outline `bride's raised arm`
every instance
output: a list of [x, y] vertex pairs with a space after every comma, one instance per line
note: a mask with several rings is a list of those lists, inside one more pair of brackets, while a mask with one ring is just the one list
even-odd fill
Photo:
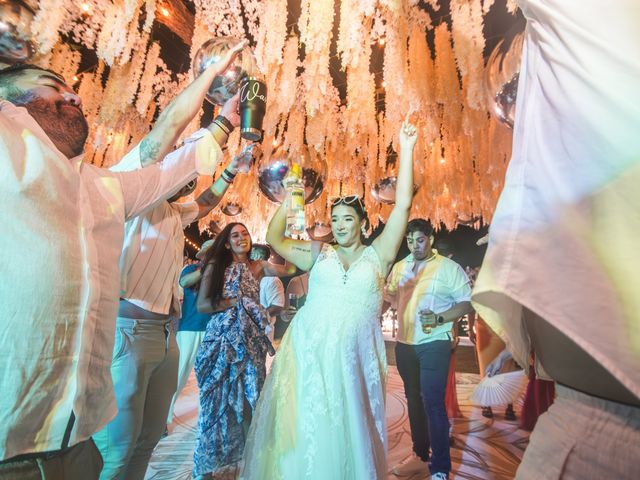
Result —
[[412, 202], [414, 190], [413, 173], [413, 153], [417, 138], [417, 128], [408, 121], [408, 114], [400, 129], [400, 141], [399, 166], [396, 185], [395, 205], [381, 234], [373, 241], [372, 245], [375, 249], [382, 264], [386, 269], [385, 274], [393, 263], [404, 237]]
[[302, 270], [307, 271], [311, 269], [322, 247], [322, 242], [314, 242], [292, 239], [285, 236], [286, 222], [286, 201], [283, 201], [270, 221], [266, 237], [267, 243], [281, 256], [288, 262], [290, 262]]

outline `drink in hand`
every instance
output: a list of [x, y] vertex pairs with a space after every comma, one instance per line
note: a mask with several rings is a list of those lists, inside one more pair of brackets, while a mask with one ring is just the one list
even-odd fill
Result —
[[436, 314], [430, 310], [426, 309], [418, 312], [420, 320], [422, 325], [422, 329], [423, 333], [428, 334], [432, 333], [432, 329], [436, 327]]
[[288, 174], [283, 181], [286, 192], [285, 200], [286, 204], [286, 228], [285, 235], [291, 238], [295, 235], [301, 235], [304, 231], [305, 226], [304, 203], [304, 185], [302, 181], [302, 172], [299, 164], [294, 163], [291, 168]]

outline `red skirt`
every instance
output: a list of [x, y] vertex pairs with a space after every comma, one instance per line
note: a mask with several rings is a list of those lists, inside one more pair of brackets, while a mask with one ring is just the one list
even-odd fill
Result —
[[449, 372], [445, 397], [445, 402], [448, 418], [462, 418], [462, 413], [458, 404], [455, 375], [455, 351], [452, 350], [450, 358]]
[[555, 385], [553, 381], [541, 380], [536, 378], [534, 366], [530, 366], [529, 371], [529, 379], [526, 391], [521, 417], [520, 427], [525, 430], [532, 431], [537, 421], [539, 416], [546, 412], [553, 402], [555, 397]]

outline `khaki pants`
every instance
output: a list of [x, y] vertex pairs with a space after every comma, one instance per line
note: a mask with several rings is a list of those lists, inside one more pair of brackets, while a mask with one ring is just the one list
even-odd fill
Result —
[[103, 464], [100, 454], [93, 441], [90, 439], [58, 452], [22, 455], [13, 460], [8, 460], [0, 463], [0, 480], [97, 480]]
[[111, 370], [118, 410], [117, 416], [102, 430], [93, 437], [104, 460], [104, 467], [100, 476], [100, 480], [143, 480], [153, 450], [159, 441], [165, 429], [168, 410], [176, 388], [178, 360], [178, 350], [169, 320], [143, 320], [118, 317], [116, 327], [116, 338]]
[[169, 424], [173, 422], [173, 414], [175, 403], [181, 392], [186, 385], [191, 372], [194, 366], [197, 352], [205, 332], [203, 331], [178, 331], [176, 334], [176, 339], [179, 351], [179, 360], [177, 382], [177, 387], [171, 403], [166, 423]]
[[554, 480], [558, 479], [593, 480], [611, 479], [622, 480], [634, 480], [640, 478], [640, 409], [591, 396], [557, 384], [556, 388], [557, 396], [554, 403], [544, 415], [540, 416], [532, 434], [521, 464], [516, 475], [516, 479], [527, 480]]

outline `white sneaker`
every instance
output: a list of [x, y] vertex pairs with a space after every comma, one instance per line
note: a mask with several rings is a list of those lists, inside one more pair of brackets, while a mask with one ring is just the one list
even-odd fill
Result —
[[390, 470], [390, 473], [397, 476], [407, 476], [412, 475], [416, 473], [428, 471], [428, 463], [413, 453], [412, 454]]
[[448, 476], [446, 473], [442, 472], [438, 472], [436, 473], [432, 474], [430, 478], [433, 480], [448, 480]]

